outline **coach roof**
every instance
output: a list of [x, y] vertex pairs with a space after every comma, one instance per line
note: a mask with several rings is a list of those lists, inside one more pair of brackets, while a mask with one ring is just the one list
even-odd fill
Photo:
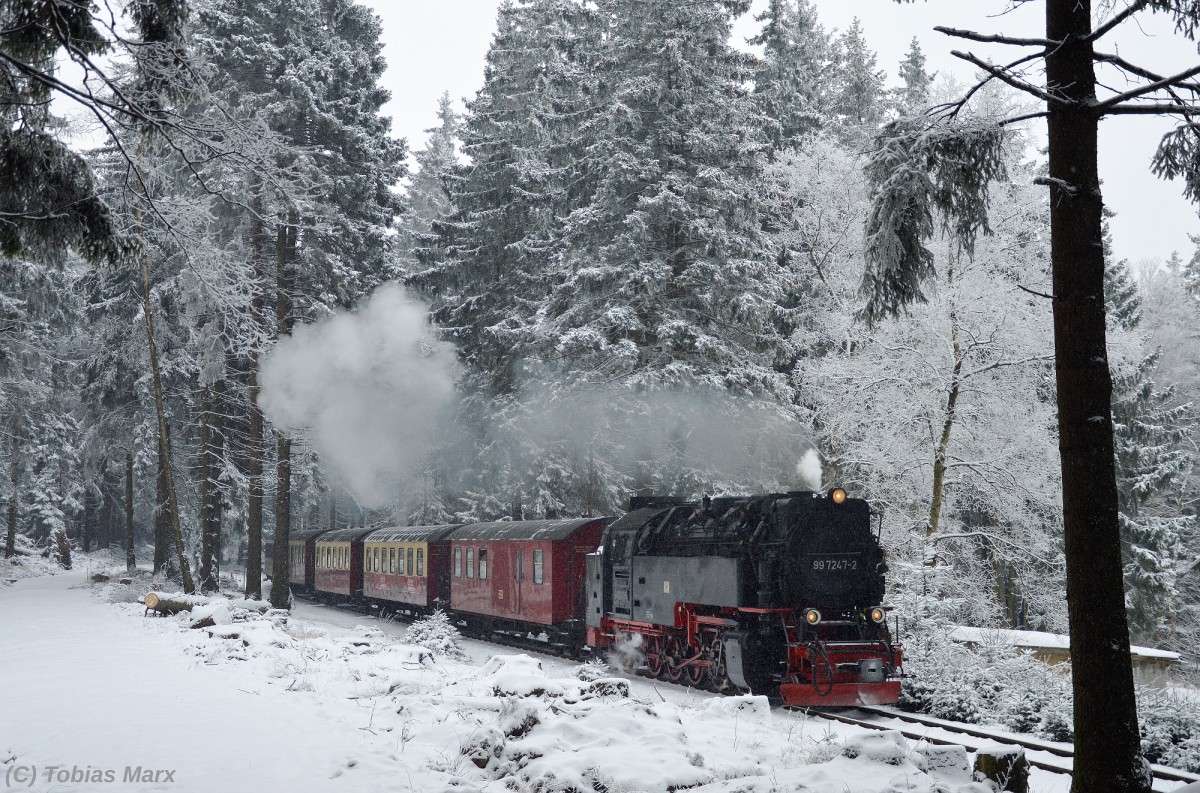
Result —
[[613, 519], [609, 517], [553, 520], [503, 521], [469, 524], [452, 533], [451, 539], [455, 541], [490, 541], [535, 540], [554, 541], [567, 539], [580, 529], [595, 524], [605, 525]]
[[372, 532], [364, 538], [364, 542], [372, 543], [389, 542], [434, 542], [446, 539], [457, 528], [462, 524], [442, 524], [438, 525], [430, 525], [380, 528]]
[[323, 534], [317, 538], [317, 542], [321, 543], [336, 542], [353, 542], [358, 540], [362, 537], [376, 530], [374, 527], [355, 527], [331, 531]]
[[312, 529], [300, 531], [294, 531], [289, 533], [289, 542], [305, 542], [313, 540], [317, 538], [321, 535], [330, 532], [326, 527], [319, 529]]

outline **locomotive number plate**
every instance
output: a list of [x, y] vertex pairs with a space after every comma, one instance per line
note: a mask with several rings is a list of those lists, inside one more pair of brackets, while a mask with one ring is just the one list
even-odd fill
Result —
[[827, 572], [844, 571], [852, 571], [857, 569], [857, 558], [833, 557], [826, 558], [816, 558], [812, 560], [811, 569], [815, 571]]

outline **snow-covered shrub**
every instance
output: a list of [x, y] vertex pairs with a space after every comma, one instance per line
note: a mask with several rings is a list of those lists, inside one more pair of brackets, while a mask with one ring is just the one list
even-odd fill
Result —
[[949, 637], [968, 610], [952, 596], [936, 597], [929, 593], [952, 593], [947, 580], [955, 574], [948, 568], [931, 568], [899, 563], [896, 582], [901, 588], [890, 598], [901, 613], [904, 626], [905, 673], [899, 706], [906, 709], [961, 722], [998, 724], [1015, 732], [1033, 733], [1052, 740], [1070, 740], [1072, 716], [1071, 680], [1067, 669], [1042, 662], [1027, 651], [1016, 648], [1001, 633], [982, 632], [978, 641], [970, 647]]
[[467, 656], [461, 647], [461, 636], [457, 628], [445, 613], [439, 609], [434, 611], [431, 615], [415, 622], [409, 627], [404, 636], [405, 643], [424, 647], [440, 657], [456, 660], [466, 660]]
[[606, 661], [598, 659], [594, 659], [586, 662], [577, 667], [574, 671], [575, 678], [585, 682], [590, 682], [602, 678], [610, 677], [609, 665]]
[[1200, 772], [1200, 697], [1179, 692], [1167, 692], [1151, 689], [1144, 689], [1139, 692], [1138, 710], [1143, 753], [1150, 762], [1184, 769], [1194, 772]]

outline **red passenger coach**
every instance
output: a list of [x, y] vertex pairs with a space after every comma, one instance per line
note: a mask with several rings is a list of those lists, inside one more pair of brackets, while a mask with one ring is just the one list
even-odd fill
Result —
[[290, 555], [289, 574], [289, 584], [294, 588], [311, 592], [315, 585], [315, 542], [317, 537], [329, 531], [328, 529], [317, 529], [293, 533], [289, 537], [289, 551]]
[[369, 599], [397, 605], [400, 611], [424, 612], [438, 600], [449, 600], [449, 536], [459, 525], [391, 527], [373, 531], [363, 539], [363, 595]]
[[363, 587], [363, 547], [362, 538], [376, 529], [359, 527], [325, 532], [317, 538], [315, 544], [315, 588], [316, 592], [340, 595], [352, 598], [361, 597]]
[[605, 527], [612, 519], [606, 517], [563, 520], [507, 521], [466, 525], [451, 534], [451, 573], [452, 605], [457, 612], [478, 615], [484, 625], [503, 630], [528, 630], [530, 623], [549, 626], [582, 621], [584, 615], [582, 594], [586, 577], [585, 556], [598, 547]]

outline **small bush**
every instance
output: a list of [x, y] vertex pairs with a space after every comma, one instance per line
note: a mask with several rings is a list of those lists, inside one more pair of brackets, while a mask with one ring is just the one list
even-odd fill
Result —
[[457, 628], [443, 611], [437, 610], [429, 616], [413, 623], [404, 635], [404, 641], [409, 644], [421, 646], [431, 651], [435, 656], [457, 660], [466, 660], [467, 656], [461, 647], [461, 636]]

